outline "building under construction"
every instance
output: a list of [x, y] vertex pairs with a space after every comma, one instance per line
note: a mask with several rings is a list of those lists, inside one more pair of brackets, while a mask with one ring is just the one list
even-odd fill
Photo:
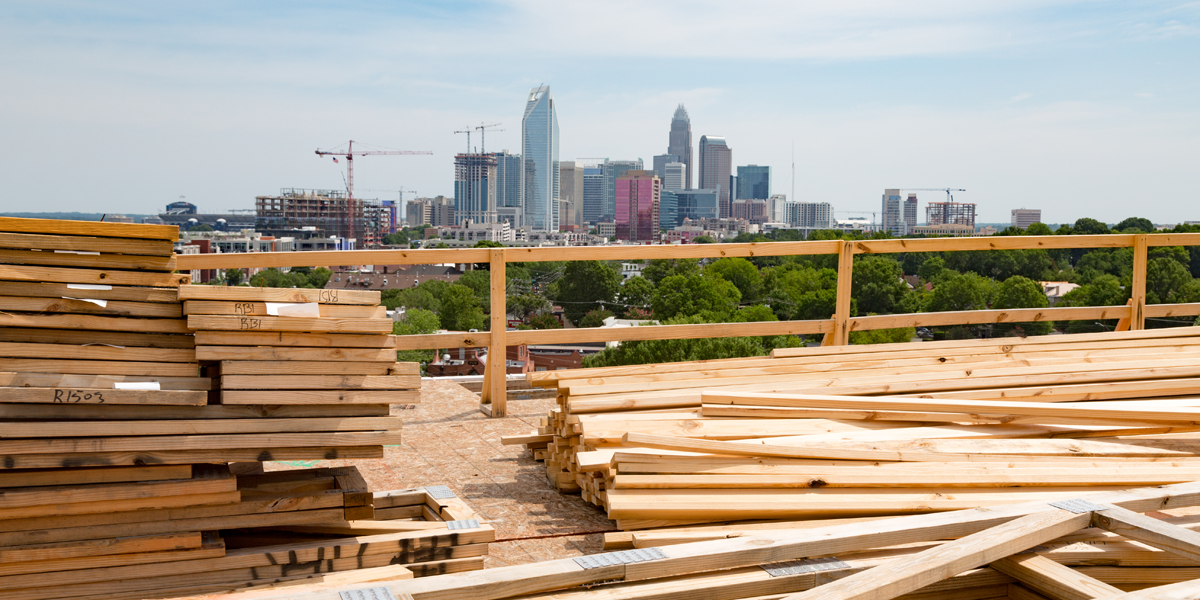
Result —
[[461, 225], [466, 222], [489, 224], [497, 222], [496, 202], [497, 198], [497, 160], [495, 156], [487, 154], [458, 154], [455, 159], [455, 210], [457, 224]]
[[975, 224], [975, 212], [976, 204], [947, 201], [948, 202], [932, 202], [927, 205], [927, 225], [931, 226], [946, 225], [967, 225], [974, 228]]
[[263, 234], [281, 236], [294, 236], [302, 232], [311, 232], [313, 236], [335, 236], [343, 238], [354, 238], [356, 246], [361, 248], [381, 246], [383, 234], [388, 232], [393, 208], [375, 200], [354, 199], [351, 204], [345, 191], [283, 188], [278, 196], [256, 196], [256, 211], [255, 228]]

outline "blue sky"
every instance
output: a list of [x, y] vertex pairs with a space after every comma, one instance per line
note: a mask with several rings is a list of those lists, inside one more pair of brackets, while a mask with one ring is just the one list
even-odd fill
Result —
[[1134, 214], [1165, 223], [1200, 219], [1195, 188], [1200, 165], [1200, 2], [945, 1], [607, 2], [315, 2], [99, 3], [8, 0], [0, 5], [0, 147], [0, 211], [39, 210], [153, 212], [182, 195], [209, 211], [253, 207], [253, 198], [286, 187], [341, 188], [341, 167], [312, 153], [351, 139], [383, 147], [433, 151], [435, 156], [365, 157], [355, 164], [358, 195], [394, 198], [401, 187], [424, 195], [452, 194], [452, 156], [467, 146], [457, 129], [483, 122], [504, 124], [487, 138], [488, 149], [517, 149], [524, 96], [536, 84], [549, 84], [558, 104], [563, 161], [577, 157], [644, 158], [665, 152], [670, 117], [680, 101], [688, 106], [696, 142], [702, 134], [726, 136], [736, 163], [772, 165], [774, 192], [791, 194], [791, 148], [795, 145], [796, 199], [832, 202], [836, 211], [872, 211], [885, 187], [962, 187], [958, 200], [977, 202], [982, 221], [1007, 221], [1011, 207], [1041, 208], [1048, 223], [1090, 216], [1113, 222]]

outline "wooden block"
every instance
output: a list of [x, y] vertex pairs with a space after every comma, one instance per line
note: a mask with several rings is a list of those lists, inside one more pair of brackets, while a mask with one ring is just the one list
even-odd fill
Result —
[[175, 363], [79, 360], [21, 359], [0, 358], [0, 372], [19, 372], [93, 375], [100, 372], [106, 375], [124, 376], [195, 378], [199, 373], [199, 363]]
[[[367, 362], [363, 361], [353, 362], [305, 361], [222, 361], [219, 370], [221, 375], [394, 375], [419, 375], [419, 365], [412, 363]], [[418, 366], [417, 370], [411, 367]]]
[[4, 313], [0, 313], [0, 327], [24, 327], [58, 329], [71, 329], [113, 331], [129, 331], [151, 333], [165, 333], [184, 334], [189, 333], [186, 321], [175, 319], [135, 318], [94, 315], [70, 314]]
[[190, 274], [127, 271], [112, 269], [84, 269], [49, 267], [4, 265], [0, 263], [0, 279], [12, 281], [47, 282], [141, 286], [146, 287], [171, 287], [189, 283], [191, 278]]
[[297, 390], [309, 389], [314, 390], [337, 389], [362, 390], [374, 389], [391, 390], [404, 390], [419, 389], [421, 384], [420, 376], [362, 375], [225, 375], [220, 378], [220, 389], [225, 390]]
[[254, 404], [279, 405], [296, 404], [416, 404], [420, 402], [420, 390], [287, 390], [283, 391], [263, 390], [220, 390], [220, 403], [237, 405]]
[[214, 450], [264, 447], [273, 448], [336, 447], [361, 445], [400, 444], [400, 432], [389, 430], [368, 432], [335, 432], [201, 435], [106, 437], [58, 439], [12, 439], [0, 441], [0, 456], [60, 453], [86, 453], [191, 450]]
[[118, 254], [81, 254], [71, 251], [7, 250], [0, 249], [0, 263], [19, 265], [36, 265], [78, 267], [100, 269], [140, 270], [170, 272], [175, 270], [175, 256], [145, 256]]
[[178, 240], [178, 227], [170, 225], [115, 223], [87, 221], [9, 217], [0, 217], [0, 231], [9, 232], [87, 236], [97, 236], [117, 238], [165, 240], [172, 242]]
[[388, 416], [390, 409], [389, 405], [315, 405], [275, 406], [252, 405], [246, 406], [224, 405], [191, 406], [133, 405], [86, 405], [82, 404], [66, 405], [20, 405], [0, 403], [0, 419], [14, 419], [50, 421], [160, 420], [179, 419], [266, 419], [344, 417], [371, 417]]
[[[227, 316], [189, 315], [187, 321], [188, 327], [193, 330], [212, 330], [235, 331], [253, 330], [270, 331], [355, 333], [378, 333], [385, 334], [393, 332], [394, 322], [390, 319], [310, 318], [291, 317]], [[0, 267], [0, 277], [4, 272]]]
[[346, 521], [368, 521], [375, 518], [374, 506], [369, 505], [351, 506], [344, 507], [344, 517]]
[[[179, 304], [115, 301], [105, 301], [105, 307], [88, 301], [64, 298], [21, 297], [0, 296], [0, 311], [13, 311], [88, 314], [134, 317], [179, 318], [183, 315]], [[73, 298], [85, 298], [89, 297], [85, 290], [79, 290]]]
[[335, 479], [338, 489], [343, 491], [345, 506], [367, 506], [373, 504], [373, 495], [365, 479], [355, 467], [346, 467], [338, 469]]
[[61, 469], [0, 473], [0, 488], [59, 486], [69, 485], [76, 486], [100, 483], [132, 482], [143, 481], [157, 481], [175, 479], [187, 479], [192, 477], [192, 465], [169, 466], [165, 465], [152, 466], [70, 469]]
[[[193, 315], [269, 316], [266, 302], [244, 302], [188, 300], [183, 302], [184, 314]], [[319, 304], [318, 309], [320, 318], [386, 318], [386, 308], [380, 306], [330, 304]]]
[[[138, 404], [161, 405], [188, 405], [201, 406], [207, 404], [208, 393], [203, 391], [157, 390], [127, 390], [84, 388], [54, 388], [10, 387], [0, 389], [0, 401], [7, 403], [68, 404]], [[6, 425], [17, 425], [7, 430], [18, 434], [23, 424], [0, 424], [0, 430]], [[1, 432], [0, 437], [6, 437]]]
[[79, 542], [61, 542], [45, 544], [6, 547], [0, 557], [0, 564], [40, 561], [51, 561], [92, 556], [195, 549], [201, 547], [201, 533], [175, 533], [150, 536], [127, 537]]
[[213, 331], [196, 331], [194, 335], [198, 346], [254, 346], [332, 348], [392, 348], [396, 346], [395, 336], [386, 335], [326, 333], [271, 332], [259, 331], [239, 331], [235, 332]]
[[[71, 374], [0, 372], [0, 387], [95, 389], [113, 390], [116, 382], [157, 382], [161, 390], [181, 390], [204, 391], [211, 389], [212, 380], [208, 378], [194, 377], [161, 377]], [[2, 390], [0, 393], [0, 402], [11, 402], [4, 398]]]
[[179, 305], [175, 288], [132, 287], [108, 284], [109, 289], [82, 289], [69, 283], [22, 282], [14, 281], [0, 281], [0, 295], [20, 297], [36, 297], [55, 298], [70, 297], [77, 298], [81, 297], [117, 301], [162, 303]]
[[0, 328], [0, 342], [19, 343], [82, 344], [106, 344], [114, 346], [195, 349], [194, 336], [186, 334], [178, 335], [107, 331], [83, 331], [59, 329], [11, 328]]
[[390, 349], [358, 348], [310, 348], [276, 347], [224, 346], [212, 346], [200, 345], [196, 347], [197, 360], [210, 361], [298, 361], [309, 362], [313, 361], [372, 362], [382, 362], [390, 365], [396, 362], [396, 352]]
[[63, 250], [81, 252], [101, 252], [155, 256], [170, 256], [173, 251], [173, 245], [170, 241], [119, 239], [100, 237], [67, 236], [15, 233], [0, 233], [0, 248], [55, 250]]
[[179, 300], [209, 300], [243, 302], [284, 302], [288, 303], [317, 302], [324, 304], [379, 305], [382, 294], [378, 291], [345, 290], [331, 289], [270, 288], [209, 286], [198, 285], [188, 285], [179, 287]]
[[39, 358], [50, 359], [111, 360], [118, 361], [196, 363], [195, 351], [191, 349], [175, 349], [124, 347], [115, 347], [104, 345], [79, 346], [62, 344], [9, 343], [0, 341], [0, 357], [13, 358]]
[[104, 421], [0, 423], [0, 439], [77, 437], [195, 435], [262, 433], [349, 432], [360, 431], [400, 430], [403, 420], [398, 417], [352, 417], [350, 418], [254, 419]]
[[183, 550], [168, 550], [127, 554], [105, 555], [23, 563], [15, 563], [0, 565], [0, 577], [30, 574], [39, 574], [44, 577], [49, 572], [61, 577], [67, 572], [77, 570], [124, 566], [166, 563], [224, 557], [225, 549], [222, 542], [208, 542], [198, 548]]
[[154, 496], [139, 498], [57, 504], [52, 507], [44, 506], [35, 506], [0, 509], [0, 520], [27, 518], [36, 518], [47, 514], [64, 515], [74, 515], [115, 511], [138, 511], [167, 508], [227, 504], [237, 504], [241, 495], [235, 490], [226, 492], [206, 493], [186, 495]]

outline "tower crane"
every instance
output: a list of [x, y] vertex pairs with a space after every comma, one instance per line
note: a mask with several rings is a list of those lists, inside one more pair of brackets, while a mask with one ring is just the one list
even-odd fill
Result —
[[353, 169], [353, 160], [355, 156], [384, 155], [432, 155], [432, 151], [381, 150], [363, 150], [355, 151], [353, 147], [354, 141], [350, 139], [345, 150], [341, 150], [336, 148], [328, 150], [315, 150], [317, 156], [331, 156], [336, 163], [338, 157], [344, 157], [347, 162], [346, 185], [347, 189], [348, 237], [356, 238], [357, 213], [355, 209]]
[[454, 134], [466, 134], [467, 138], [467, 149], [466, 154], [471, 154], [470, 136], [472, 130], [470, 126], [467, 126], [467, 129], [454, 131]]
[[[480, 153], [485, 155], [485, 136], [486, 130], [491, 129], [498, 131], [506, 131], [503, 129], [494, 129], [502, 124], [501, 123], [497, 123], [486, 125], [482, 124], [472, 129], [480, 131], [481, 142]], [[468, 141], [469, 143], [469, 136]]]
[[965, 189], [945, 188], [901, 188], [901, 190], [906, 192], [913, 191], [936, 191], [945, 192], [947, 195], [947, 201], [953, 201], [952, 192], [957, 192], [966, 191]]

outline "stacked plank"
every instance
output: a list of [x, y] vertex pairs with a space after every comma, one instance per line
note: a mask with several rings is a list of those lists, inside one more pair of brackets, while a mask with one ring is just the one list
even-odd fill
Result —
[[[1181, 328], [1168, 330], [854, 347], [792, 349], [764, 358], [534, 373], [534, 383], [557, 387], [560, 402], [535, 433], [505, 440], [525, 444], [546, 463], [549, 477], [563, 492], [580, 490], [584, 498], [603, 507], [622, 530], [634, 530], [730, 522], [860, 518], [994, 506], [1034, 499], [1062, 498], [1099, 490], [1200, 480], [1200, 346], [1200, 329]], [[629, 544], [630, 535], [612, 535], [614, 545]]]
[[982, 599], [1055, 600], [1111, 598], [1117, 600], [1187, 600], [1200, 598], [1200, 510], [1200, 482], [1096, 493], [1053, 504], [1040, 500], [995, 507], [818, 526], [807, 529], [781, 529], [665, 546], [646, 545], [637, 550], [571, 558], [517, 566], [409, 580], [398, 578], [354, 585], [331, 585], [327, 582], [255, 593], [212, 596], [208, 600], [341, 600], [348, 598], [469, 598], [481, 600], [654, 600], [702, 598], [714, 600], [889, 600], [977, 600]]

